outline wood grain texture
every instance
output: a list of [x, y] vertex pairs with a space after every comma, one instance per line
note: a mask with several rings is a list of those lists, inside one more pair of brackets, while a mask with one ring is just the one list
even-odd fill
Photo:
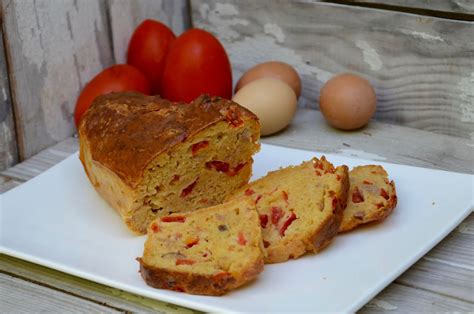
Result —
[[474, 43], [471, 39], [474, 29], [474, 23], [419, 16], [404, 13], [326, 3], [301, 1], [290, 3], [286, 1], [269, 1], [193, 0], [192, 5], [192, 17], [194, 26], [206, 29], [217, 35], [227, 50], [233, 66], [235, 82], [245, 70], [260, 62], [271, 60], [282, 60], [296, 67], [303, 79], [303, 92], [299, 106], [317, 108], [320, 88], [334, 74], [348, 71], [360, 74], [368, 78], [375, 87], [378, 98], [377, 120], [470, 139], [474, 138]]
[[371, 3], [389, 5], [406, 7], [411, 8], [417, 8], [431, 10], [450, 12], [459, 13], [470, 14], [474, 14], [474, 2], [471, 0], [415, 0], [417, 1], [409, 0], [350, 0], [350, 2], [359, 3]]
[[311, 150], [326, 153], [332, 153], [354, 157], [422, 167], [474, 174], [474, 146], [471, 140], [435, 134], [421, 130], [373, 121], [366, 127], [360, 131], [350, 132], [335, 130], [327, 124], [319, 111], [300, 108], [293, 121], [287, 129], [273, 136], [263, 138], [262, 142], [276, 145]]
[[3, 27], [9, 64], [10, 80], [12, 86], [13, 102], [16, 114], [20, 156], [23, 159], [30, 157], [43, 149], [72, 135], [74, 131], [73, 113], [77, 96], [84, 85], [103, 68], [112, 63], [112, 53], [106, 20], [105, 1], [64, 0], [59, 4], [54, 1], [35, 1], [5, 0], [1, 2], [3, 11]]
[[10, 89], [5, 52], [3, 42], [3, 33], [0, 26], [0, 103], [0, 171], [10, 167], [17, 163], [19, 159], [16, 138], [16, 134], [11, 100]]
[[52, 312], [59, 313], [73, 312], [94, 313], [114, 313], [121, 312], [111, 308], [81, 299], [75, 297], [46, 287], [42, 287], [33, 283], [16, 278], [0, 273], [0, 310], [4, 313], [44, 313]]
[[4, 193], [13, 188], [19, 185], [24, 182], [17, 180], [13, 179], [3, 176], [0, 175], [0, 194]]
[[78, 139], [71, 137], [49, 148], [44, 150], [30, 158], [2, 172], [1, 175], [21, 181], [26, 181], [45, 171], [78, 150]]
[[468, 269], [450, 265], [445, 263], [431, 260], [429, 258], [424, 258], [419, 261], [397, 279], [396, 282], [403, 285], [417, 288], [453, 297], [469, 302], [474, 303], [474, 271]]
[[162, 0], [137, 0], [133, 1], [125, 0], [109, 0], [109, 9], [115, 59], [117, 63], [125, 63], [129, 40], [135, 28], [145, 19], [153, 19], [158, 20], [167, 25], [172, 29], [177, 36], [185, 30], [190, 27], [190, 22], [188, 1], [184, 0], [176, 0], [172, 1]]
[[18, 259], [0, 254], [0, 271], [8, 273], [20, 278], [24, 278], [34, 282], [41, 287], [42, 285], [53, 287], [64, 292], [93, 302], [106, 304], [114, 308], [119, 308], [124, 311], [141, 313], [145, 312], [176, 313], [188, 314], [196, 312], [164, 302], [159, 301], [139, 296], [100, 284], [54, 270]]
[[419, 289], [407, 287], [399, 284], [392, 284], [378, 295], [359, 311], [362, 313], [424, 313], [471, 312], [473, 308], [473, 304], [468, 302], [431, 293], [431, 292]]

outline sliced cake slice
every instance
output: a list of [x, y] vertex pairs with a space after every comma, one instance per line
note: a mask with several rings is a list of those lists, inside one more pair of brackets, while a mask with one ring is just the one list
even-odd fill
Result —
[[384, 219], [391, 214], [397, 203], [397, 196], [394, 181], [389, 181], [387, 173], [382, 166], [376, 165], [367, 165], [353, 168], [349, 173], [350, 183], [350, 187], [347, 207], [344, 212], [343, 219], [339, 232], [348, 231], [362, 224], [370, 222]]
[[175, 214], [157, 219], [151, 223], [148, 229], [148, 237], [145, 244], [143, 257], [139, 259], [141, 275], [148, 285], [158, 288], [185, 292], [193, 294], [210, 295], [221, 295], [252, 280], [263, 270], [264, 254], [260, 225], [254, 202], [244, 198], [236, 200], [212, 207], [201, 209], [191, 213]]
[[240, 189], [230, 196], [230, 199], [246, 196], [255, 202], [259, 215], [264, 245], [267, 255], [265, 262], [270, 263], [283, 262], [300, 256], [307, 252], [316, 252], [327, 246], [338, 232], [346, 202], [349, 185], [347, 166], [335, 167], [323, 157], [319, 160], [315, 158], [298, 166], [292, 166], [272, 172]]

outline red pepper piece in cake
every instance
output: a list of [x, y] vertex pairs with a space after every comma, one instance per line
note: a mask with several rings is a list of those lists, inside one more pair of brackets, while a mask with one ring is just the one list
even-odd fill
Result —
[[196, 156], [199, 151], [200, 150], [208, 147], [209, 146], [209, 142], [207, 141], [203, 141], [196, 143], [192, 145], [191, 149], [192, 151], [192, 155], [193, 157]]
[[249, 188], [250, 189], [245, 190], [244, 194], [247, 196], [250, 196], [254, 194], [255, 192], [255, 191]]
[[188, 237], [185, 242], [186, 243], [186, 247], [189, 248], [193, 247], [193, 246], [198, 244], [199, 242], [199, 237]]
[[189, 195], [191, 193], [195, 186], [197, 182], [197, 180], [195, 181], [188, 186], [182, 190], [181, 195], [181, 197], [185, 197]]
[[175, 264], [178, 265], [192, 265], [196, 262], [194, 260], [188, 259], [177, 259]]
[[279, 207], [274, 207], [276, 206], [272, 207], [271, 208], [271, 220], [274, 225], [277, 225], [279, 221], [283, 216], [284, 215], [283, 210]]
[[280, 229], [279, 232], [280, 236], [284, 236], [287, 229], [291, 224], [297, 218], [294, 212], [291, 212], [291, 214]]
[[243, 246], [246, 245], [247, 241], [247, 238], [246, 240], [245, 236], [242, 231], [238, 233], [238, 244]]
[[184, 223], [186, 219], [186, 217], [185, 216], [177, 215], [175, 216], [166, 216], [161, 218], [161, 221], [164, 222], [175, 222]]
[[353, 192], [352, 195], [352, 202], [355, 203], [359, 203], [364, 202], [364, 200], [363, 196], [360, 192], [358, 188], [356, 187]]
[[260, 214], [262, 215], [259, 215], [260, 220], [260, 224], [262, 228], [266, 228], [268, 221], [268, 215], [264, 214]]
[[152, 223], [150, 227], [153, 232], [156, 233], [160, 231], [160, 229], [157, 223], [155, 222], [153, 223]]
[[230, 167], [229, 164], [229, 163], [221, 161], [210, 161], [205, 163], [207, 169], [214, 169], [219, 172], [224, 172], [224, 173], [228, 172]]

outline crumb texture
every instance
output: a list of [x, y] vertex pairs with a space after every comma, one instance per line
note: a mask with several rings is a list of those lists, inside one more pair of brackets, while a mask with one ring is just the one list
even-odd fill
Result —
[[264, 254], [258, 216], [254, 203], [246, 199], [238, 199], [227, 203], [185, 214], [175, 214], [157, 219], [151, 223], [149, 228], [143, 256], [140, 260], [142, 276], [147, 283], [154, 287], [179, 291], [195, 294], [220, 295], [238, 287], [253, 279], [263, 270]]
[[342, 232], [351, 230], [362, 224], [374, 221], [382, 220], [391, 214], [397, 203], [397, 196], [394, 181], [389, 181], [387, 173], [383, 167], [378, 165], [368, 165], [364, 166], [359, 166], [352, 169], [349, 174], [350, 182], [350, 188], [348, 198], [348, 204], [343, 216], [343, 220], [339, 231]]
[[267, 254], [266, 263], [272, 263], [283, 262], [300, 256], [307, 252], [316, 252], [329, 244], [336, 234], [342, 219], [342, 214], [346, 204], [348, 185], [348, 171], [346, 166], [335, 167], [323, 157], [319, 159], [315, 158], [298, 166], [292, 166], [271, 172], [264, 177], [249, 184], [231, 195], [228, 199], [235, 199], [243, 196], [253, 200], [257, 207], [262, 230], [263, 242]]

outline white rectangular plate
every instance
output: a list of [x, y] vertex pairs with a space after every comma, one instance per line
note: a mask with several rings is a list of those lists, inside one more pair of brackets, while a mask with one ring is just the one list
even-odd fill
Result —
[[[196, 296], [148, 287], [139, 275], [136, 257], [141, 256], [145, 237], [131, 235], [116, 212], [101, 199], [90, 184], [75, 154], [44, 173], [22, 185], [0, 196], [1, 252], [126, 291], [196, 309], [207, 311], [266, 312], [323, 311], [355, 311], [361, 307], [442, 239], [472, 211], [474, 176], [469, 175], [377, 162], [385, 167], [396, 183], [399, 203], [392, 215], [384, 223], [338, 236], [331, 245], [317, 255], [310, 255], [285, 263], [265, 266], [264, 272], [252, 283], [221, 297]], [[254, 178], [259, 177], [282, 166], [293, 165], [322, 154], [262, 144], [261, 152], [255, 157]], [[327, 154], [328, 159], [336, 165], [345, 164], [351, 167], [375, 162]]]

